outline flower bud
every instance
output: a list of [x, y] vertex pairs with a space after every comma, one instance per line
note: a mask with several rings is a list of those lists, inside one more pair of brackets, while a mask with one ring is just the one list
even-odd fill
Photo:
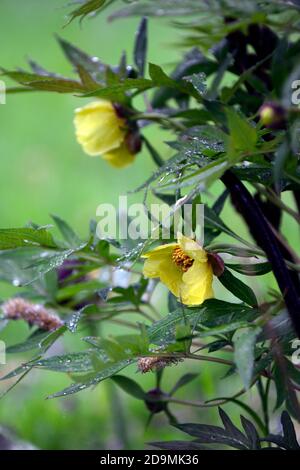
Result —
[[140, 152], [142, 147], [142, 142], [141, 137], [138, 131], [129, 131], [125, 138], [125, 142], [128, 149], [130, 153], [135, 155], [136, 154]]
[[213, 270], [213, 274], [218, 277], [220, 277], [223, 273], [225, 268], [223, 259], [218, 255], [218, 254], [210, 252], [212, 253], [207, 253], [209, 263], [211, 264]]
[[260, 108], [259, 112], [261, 123], [266, 127], [270, 129], [284, 129], [286, 122], [286, 112], [285, 108], [281, 105], [277, 103], [273, 102], [267, 102]]
[[121, 104], [116, 102], [115, 101], [112, 105], [114, 109], [117, 116], [121, 119], [127, 119], [130, 113], [128, 109]]
[[158, 388], [156, 388], [151, 390], [146, 394], [147, 398], [145, 400], [145, 404], [149, 411], [154, 414], [161, 412], [161, 411], [166, 411], [167, 403], [162, 400], [168, 396]]

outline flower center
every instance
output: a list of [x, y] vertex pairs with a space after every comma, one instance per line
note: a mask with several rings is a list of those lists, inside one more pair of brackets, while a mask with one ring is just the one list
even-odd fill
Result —
[[183, 251], [178, 245], [173, 251], [172, 255], [172, 259], [175, 264], [181, 268], [183, 272], [186, 272], [193, 264], [194, 260], [186, 254]]

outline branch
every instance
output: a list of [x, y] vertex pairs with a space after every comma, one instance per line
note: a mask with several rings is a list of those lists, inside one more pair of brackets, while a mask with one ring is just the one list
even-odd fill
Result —
[[249, 228], [252, 235], [260, 247], [264, 250], [271, 265], [279, 287], [285, 300], [286, 306], [297, 334], [300, 339], [300, 297], [299, 280], [298, 275], [294, 276], [288, 269], [285, 263], [280, 247], [276, 238], [257, 203], [242, 182], [231, 172], [227, 171], [222, 177], [222, 181], [231, 193], [232, 201], [238, 211], [243, 217]]

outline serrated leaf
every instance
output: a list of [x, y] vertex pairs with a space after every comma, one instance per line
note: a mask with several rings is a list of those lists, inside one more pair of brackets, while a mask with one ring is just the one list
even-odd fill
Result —
[[253, 423], [248, 420], [243, 416], [241, 414], [241, 422], [244, 429], [247, 437], [250, 444], [248, 447], [250, 448], [248, 449], [256, 450], [261, 448], [260, 443], [259, 435]]
[[50, 77], [48, 75], [42, 74], [33, 73], [22, 71], [15, 70], [10, 71], [2, 68], [2, 75], [7, 76], [13, 80], [25, 85], [27, 83], [32, 83], [35, 81], [39, 81], [46, 80]]
[[149, 74], [151, 78], [153, 83], [155, 86], [171, 88], [181, 92], [182, 93], [187, 94], [194, 97], [197, 101], [202, 101], [202, 99], [198, 92], [194, 87], [192, 83], [187, 82], [183, 80], [175, 80], [167, 75], [160, 66], [150, 63], [149, 66]]
[[243, 450], [247, 449], [244, 439], [242, 440], [234, 436], [230, 436], [227, 430], [217, 426], [188, 423], [186, 424], [181, 424], [175, 425], [176, 428], [192, 436], [197, 438], [197, 442], [205, 444], [224, 444], [237, 449]]
[[138, 30], [136, 34], [136, 39], [134, 49], [134, 60], [138, 71], [138, 75], [143, 78], [146, 60], [147, 50], [147, 18], [142, 18]]
[[290, 449], [300, 449], [300, 447], [298, 443], [296, 434], [294, 426], [289, 414], [285, 411], [284, 410], [281, 416], [281, 420], [283, 431], [284, 438], [285, 440], [288, 444]]
[[182, 306], [172, 312], [161, 320], [154, 323], [147, 329], [150, 342], [163, 345], [168, 344], [175, 341], [176, 333], [176, 326], [181, 324], [185, 321], [189, 323], [193, 331], [197, 331], [197, 324], [201, 327], [213, 328], [222, 325], [223, 329], [225, 324], [230, 324], [241, 320], [245, 322], [257, 316], [258, 311], [244, 305], [236, 304], [214, 299], [208, 299], [201, 306], [197, 307], [187, 308]]
[[281, 418], [281, 422], [283, 430], [283, 435], [277, 435], [271, 434], [266, 437], [260, 440], [274, 443], [279, 447], [288, 450], [299, 450], [300, 448], [299, 444], [297, 440], [295, 429], [292, 421], [289, 415], [286, 411], [283, 411]]
[[142, 92], [153, 87], [154, 85], [152, 81], [148, 79], [142, 78], [132, 79], [134, 78], [126, 78], [126, 79], [118, 83], [109, 86], [105, 86], [94, 91], [86, 94], [87, 97], [92, 96], [96, 96], [100, 98], [107, 99], [114, 101], [121, 102], [126, 100], [126, 92], [133, 90], [137, 90]]
[[69, 23], [78, 17], [83, 17], [80, 19], [83, 19], [88, 15], [98, 10], [104, 6], [106, 2], [106, 0], [87, 0], [84, 4], [72, 11], [70, 15], [70, 20], [67, 22]]
[[74, 80], [58, 78], [51, 78], [47, 77], [46, 79], [25, 82], [24, 85], [34, 88], [36, 90], [53, 92], [64, 93], [82, 93], [88, 91], [85, 86], [81, 83]]
[[243, 434], [234, 424], [229, 417], [222, 408], [218, 408], [220, 418], [221, 418], [224, 428], [228, 433], [229, 436], [242, 442], [247, 446], [247, 440]]
[[101, 62], [99, 58], [94, 56], [90, 56], [69, 42], [59, 37], [58, 38], [59, 43], [64, 53], [67, 58], [74, 66], [77, 71], [79, 65], [98, 79], [99, 81], [104, 83], [104, 75], [107, 67]]

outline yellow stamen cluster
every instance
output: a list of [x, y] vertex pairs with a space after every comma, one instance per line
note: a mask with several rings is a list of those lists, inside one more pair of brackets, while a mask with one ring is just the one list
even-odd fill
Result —
[[65, 323], [61, 320], [58, 316], [51, 312], [42, 305], [29, 302], [22, 298], [13, 298], [2, 304], [2, 310], [5, 317], [10, 320], [15, 320], [22, 319], [30, 325], [36, 325], [40, 329], [47, 331], [52, 331], [57, 329]]
[[191, 257], [184, 253], [180, 246], [177, 246], [173, 251], [172, 255], [172, 259], [175, 264], [181, 268], [183, 272], [187, 272], [189, 268], [193, 265], [194, 261]]
[[180, 358], [168, 357], [157, 356], [155, 357], [143, 357], [139, 359], [137, 364], [138, 366], [138, 370], [143, 373], [146, 373], [150, 371], [157, 371], [171, 365], [176, 364], [181, 360]]

